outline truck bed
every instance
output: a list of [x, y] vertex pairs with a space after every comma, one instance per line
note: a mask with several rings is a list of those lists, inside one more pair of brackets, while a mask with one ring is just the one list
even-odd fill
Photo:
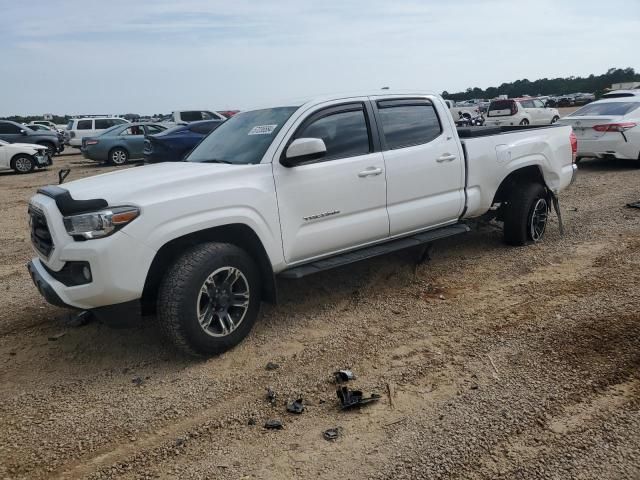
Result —
[[562, 126], [558, 124], [554, 124], [552, 125], [542, 125], [510, 126], [484, 126], [462, 127], [457, 127], [458, 136], [462, 139], [467, 138], [472, 138], [488, 136], [518, 131], [523, 131], [544, 128], [557, 128]]

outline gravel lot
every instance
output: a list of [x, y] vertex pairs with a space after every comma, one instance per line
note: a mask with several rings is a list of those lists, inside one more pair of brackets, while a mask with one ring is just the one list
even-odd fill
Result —
[[[501, 243], [501, 232], [490, 224], [479, 225], [472, 233], [435, 244], [430, 261], [416, 266], [416, 252], [408, 251], [293, 282], [281, 282], [281, 305], [263, 308], [263, 317], [245, 343], [221, 357], [199, 362], [179, 356], [160, 336], [152, 318], [118, 331], [96, 322], [74, 327], [67, 311], [46, 304], [32, 285], [24, 265], [32, 255], [27, 235], [26, 203], [38, 186], [57, 182], [57, 169], [69, 165], [72, 179], [110, 171], [74, 155], [56, 157], [55, 168], [25, 176], [0, 173], [0, 478], [108, 478], [289, 479], [293, 478], [640, 479], [640, 211], [623, 207], [640, 198], [640, 169], [633, 162], [588, 160], [581, 162], [578, 180], [561, 198], [567, 234], [560, 237], [555, 216], [543, 244], [513, 249]], [[350, 367], [358, 377], [351, 386], [382, 395], [381, 401], [357, 412], [339, 412], [331, 372]], [[302, 396], [308, 406], [301, 416], [286, 413], [283, 403]], [[283, 431], [264, 430], [263, 423], [272, 417], [284, 421]], [[333, 442], [323, 440], [323, 430], [341, 426], [341, 436]], [[278, 393], [275, 406], [266, 400], [267, 385]], [[275, 361], [280, 368], [267, 370], [266, 363]]]

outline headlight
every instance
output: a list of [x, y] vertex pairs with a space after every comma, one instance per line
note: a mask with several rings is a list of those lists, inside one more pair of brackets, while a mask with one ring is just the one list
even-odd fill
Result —
[[93, 239], [105, 237], [110, 235], [130, 222], [139, 216], [140, 211], [137, 207], [124, 206], [110, 208], [96, 212], [76, 215], [64, 217], [64, 224], [68, 233], [75, 238], [82, 239]]

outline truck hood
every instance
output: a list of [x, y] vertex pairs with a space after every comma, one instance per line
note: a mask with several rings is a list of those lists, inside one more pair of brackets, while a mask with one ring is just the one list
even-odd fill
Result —
[[207, 163], [183, 162], [168, 162], [116, 171], [65, 183], [61, 187], [69, 191], [72, 197], [77, 200], [84, 200], [100, 198], [106, 200], [110, 206], [121, 204], [146, 205], [171, 196], [179, 197], [191, 195], [204, 189], [209, 191], [222, 187], [231, 179], [243, 175], [246, 170], [257, 165], [238, 165]]

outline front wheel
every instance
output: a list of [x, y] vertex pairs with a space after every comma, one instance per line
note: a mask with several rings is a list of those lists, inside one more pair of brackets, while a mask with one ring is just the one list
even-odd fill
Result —
[[525, 118], [526, 119], [524, 119], [518, 124], [521, 126], [525, 126], [529, 125], [529, 120]]
[[236, 345], [249, 334], [258, 316], [261, 299], [261, 284], [259, 272], [252, 258], [243, 250], [233, 245], [220, 243], [205, 243], [196, 246], [179, 257], [163, 277], [159, 290], [157, 307], [159, 323], [166, 336], [183, 352], [196, 356], [209, 356], [223, 353]]
[[550, 210], [549, 195], [545, 187], [539, 183], [528, 183], [514, 188], [505, 207], [504, 220], [504, 238], [506, 243], [516, 246], [520, 246], [541, 241], [545, 232]]
[[559, 116], [554, 116], [551, 121], [551, 124], [554, 124], [558, 122], [560, 118]]
[[16, 173], [23, 174], [29, 173], [33, 171], [35, 167], [35, 163], [32, 157], [25, 154], [21, 154], [14, 157], [11, 162], [11, 167]]

